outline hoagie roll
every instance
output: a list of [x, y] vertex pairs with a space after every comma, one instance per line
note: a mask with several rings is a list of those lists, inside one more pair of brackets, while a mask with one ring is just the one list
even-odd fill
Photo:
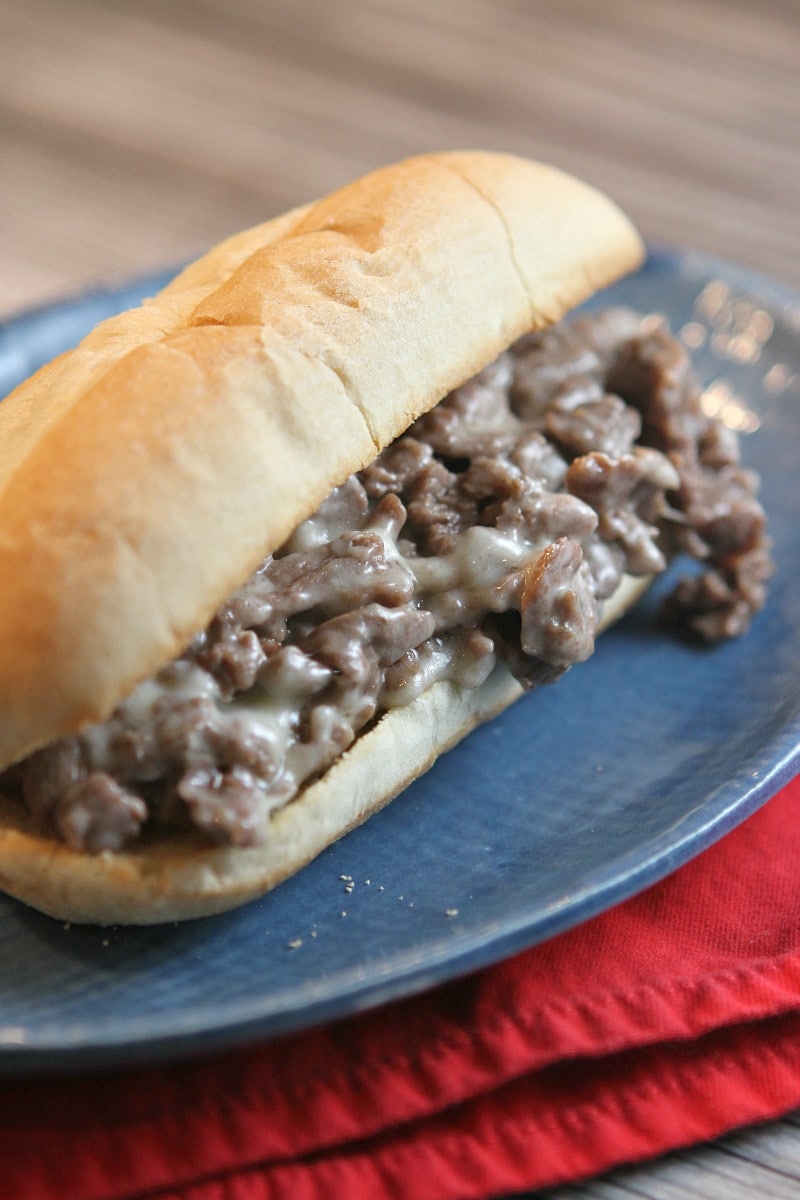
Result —
[[729, 433], [703, 415], [684, 354], [662, 326], [625, 311], [559, 326], [576, 305], [641, 262], [642, 242], [626, 217], [602, 194], [552, 168], [503, 155], [472, 152], [421, 156], [380, 170], [318, 202], [232, 238], [186, 269], [156, 298], [103, 324], [0, 405], [0, 888], [58, 918], [103, 923], [148, 923], [202, 916], [260, 896], [387, 802], [453, 744], [528, 688], [552, 680], [591, 653], [597, 633], [624, 610], [678, 550], [708, 561], [709, 571], [682, 589], [680, 611], [707, 637], [740, 632], [761, 603], [768, 564], [754, 479], [741, 469]]

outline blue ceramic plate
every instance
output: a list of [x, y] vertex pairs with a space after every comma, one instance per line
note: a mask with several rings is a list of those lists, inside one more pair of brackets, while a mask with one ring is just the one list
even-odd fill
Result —
[[[471, 736], [382, 812], [268, 897], [235, 912], [197, 922], [142, 930], [66, 927], [3, 897], [0, 903], [0, 1070], [39, 1070], [163, 1059], [299, 1029], [437, 984], [544, 939], [598, 912], [660, 878], [716, 840], [770, 797], [798, 769], [800, 736], [800, 504], [800, 301], [780, 288], [719, 262], [655, 251], [645, 269], [601, 298], [664, 312], [695, 353], [709, 401], [745, 430], [745, 459], [762, 472], [778, 568], [768, 606], [745, 639], [709, 650], [686, 644], [657, 626], [658, 593], [601, 640], [596, 656], [552, 688], [541, 689]], [[7, 387], [79, 337], [92, 323], [153, 291], [161, 280], [151, 278], [134, 287], [107, 290], [19, 317], [0, 329], [0, 377]]]

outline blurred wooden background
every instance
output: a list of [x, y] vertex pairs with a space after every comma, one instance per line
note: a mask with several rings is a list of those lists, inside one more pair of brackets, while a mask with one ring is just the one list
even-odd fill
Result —
[[477, 146], [523, 152], [570, 168], [613, 193], [652, 238], [712, 251], [800, 285], [800, 6], [796, 0], [601, 0], [162, 0], [0, 0], [0, 316], [116, 272], [129, 273], [190, 257], [224, 235], [329, 190], [374, 166], [423, 149]]
[[[553, 161], [612, 192], [650, 238], [734, 259], [800, 288], [800, 4], [795, 0], [420, 0], [0, 0], [0, 317], [104, 279], [137, 274], [193, 256], [225, 235], [329, 190], [368, 169], [418, 150], [475, 146], [515, 151]], [[584, 1185], [547, 1194], [553, 1199], [800, 1196], [800, 1135], [792, 1118]]]

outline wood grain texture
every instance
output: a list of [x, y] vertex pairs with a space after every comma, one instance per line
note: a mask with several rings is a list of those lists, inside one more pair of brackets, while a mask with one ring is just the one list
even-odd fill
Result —
[[[423, 150], [471, 146], [512, 151], [554, 162], [607, 190], [626, 208], [648, 237], [719, 254], [800, 287], [800, 6], [796, 0], [602, 0], [175, 0], [157, 5], [143, 0], [0, 0], [0, 316], [96, 281], [188, 259], [228, 234], [319, 195], [380, 164]], [[800, 1196], [800, 1131], [791, 1119], [579, 1186], [542, 1193], [551, 1199]]]
[[509, 150], [555, 162], [613, 193], [650, 237], [712, 251], [800, 285], [800, 90], [796, 85], [800, 32], [797, 3], [772, 0], [753, 8], [741, 0], [644, 0], [443, 0], [338, 0], [322, 6], [315, 0], [173, 0], [167, 5], [102, 0], [0, 0], [0, 201], [0, 314], [118, 272], [127, 273], [192, 256], [223, 236], [322, 193], [377, 165], [420, 150], [473, 146]]
[[797, 1116], [790, 1116], [783, 1121], [729, 1135], [712, 1144], [670, 1154], [653, 1163], [619, 1169], [603, 1177], [579, 1185], [543, 1190], [537, 1193], [537, 1200], [628, 1200], [642, 1196], [650, 1200], [789, 1200], [800, 1195], [800, 1133]]

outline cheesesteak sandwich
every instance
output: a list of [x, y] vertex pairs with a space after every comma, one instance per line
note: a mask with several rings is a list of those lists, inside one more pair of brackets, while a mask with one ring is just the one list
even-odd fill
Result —
[[155, 923], [218, 912], [262, 894], [385, 803], [479, 722], [591, 654], [597, 631], [622, 612], [674, 553], [689, 551], [706, 566], [678, 589], [674, 611], [709, 639], [740, 633], [762, 603], [769, 566], [754, 478], [740, 467], [734, 438], [703, 414], [684, 351], [659, 322], [621, 309], [559, 325], [570, 309], [641, 262], [642, 246], [631, 224], [606, 197], [554, 169], [500, 154], [453, 153], [419, 157], [376, 172], [322, 200], [230, 239], [184, 271], [156, 298], [99, 326], [79, 347], [44, 368], [0, 405], [0, 887], [48, 914], [83, 922]]

